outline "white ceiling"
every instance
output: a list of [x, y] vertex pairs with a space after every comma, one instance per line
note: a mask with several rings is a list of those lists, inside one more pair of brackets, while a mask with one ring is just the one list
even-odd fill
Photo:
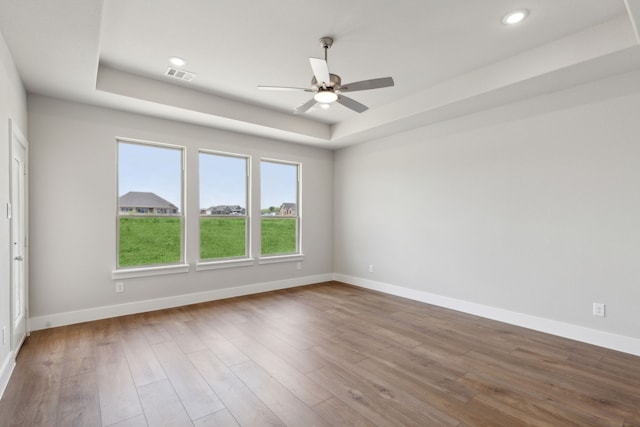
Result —
[[[93, 104], [329, 148], [336, 148], [376, 137], [633, 70], [640, 66], [640, 56], [632, 19], [639, 0], [463, 0], [325, 0], [319, 3], [306, 0], [28, 0], [0, 0], [0, 28], [28, 91]], [[394, 77], [395, 87], [353, 93], [349, 96], [371, 107], [361, 115], [336, 104], [327, 110], [315, 109], [303, 115], [292, 115], [293, 108], [309, 100], [310, 93], [259, 91], [257, 85], [309, 87], [312, 74], [307, 57], [323, 57], [318, 38], [329, 35], [336, 41], [328, 53], [329, 69], [347, 82], [390, 76]], [[189, 84], [164, 76], [170, 56], [180, 56], [189, 62], [181, 68], [198, 74]], [[501, 20], [507, 12], [517, 9], [529, 9], [529, 17], [517, 26], [505, 26]]]

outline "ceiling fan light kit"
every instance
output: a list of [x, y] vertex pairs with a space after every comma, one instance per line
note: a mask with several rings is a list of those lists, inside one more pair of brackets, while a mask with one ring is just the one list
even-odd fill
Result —
[[338, 95], [334, 92], [330, 90], [321, 90], [314, 95], [314, 98], [317, 102], [322, 103], [328, 104], [334, 102], [338, 99]]
[[350, 109], [359, 113], [366, 111], [369, 107], [341, 94], [347, 92], [375, 89], [394, 86], [394, 82], [392, 77], [388, 77], [366, 80], [343, 85], [342, 86], [341, 79], [338, 75], [329, 73], [327, 58], [327, 51], [333, 44], [334, 40], [330, 37], [321, 37], [320, 44], [324, 51], [324, 59], [309, 57], [310, 64], [313, 72], [313, 76], [310, 89], [304, 88], [269, 86], [258, 86], [259, 89], [266, 90], [297, 91], [314, 92], [313, 98], [295, 109], [293, 114], [300, 114], [306, 112], [319, 103], [323, 106], [331, 103], [336, 102]]

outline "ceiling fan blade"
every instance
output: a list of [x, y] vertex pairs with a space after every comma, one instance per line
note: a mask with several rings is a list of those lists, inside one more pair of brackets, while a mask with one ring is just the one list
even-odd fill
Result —
[[295, 114], [299, 114], [304, 113], [314, 106], [317, 102], [314, 98], [311, 98], [310, 100], [303, 104], [295, 108], [294, 113]]
[[328, 86], [330, 82], [330, 77], [327, 63], [325, 60], [317, 58], [311, 58], [310, 56], [309, 60], [315, 77], [318, 83], [321, 87], [323, 83]]
[[337, 102], [346, 107], [350, 109], [359, 113], [361, 113], [369, 109], [368, 108], [368, 107], [348, 97], [340, 95], [338, 95], [338, 97]]
[[258, 89], [264, 90], [281, 91], [301, 91], [312, 92], [312, 90], [307, 88], [288, 87], [272, 86], [258, 86]]
[[385, 78], [380, 78], [361, 81], [343, 85], [342, 84], [339, 91], [348, 92], [381, 88], [394, 86], [394, 82], [392, 77], [383, 77]]

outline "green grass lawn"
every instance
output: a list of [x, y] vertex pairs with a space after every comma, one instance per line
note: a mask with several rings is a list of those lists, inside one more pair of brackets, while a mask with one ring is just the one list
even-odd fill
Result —
[[[126, 267], [177, 263], [181, 262], [181, 219], [177, 218], [140, 217], [136, 218], [120, 218], [119, 250], [119, 267]], [[200, 221], [200, 259], [204, 260], [244, 256], [246, 253], [245, 242], [246, 218], [215, 218], [203, 217]], [[261, 235], [262, 255], [272, 255], [296, 252], [296, 218], [261, 218], [262, 236]]]
[[296, 253], [296, 218], [261, 218], [261, 225], [262, 230], [261, 241], [262, 255], [269, 255], [291, 253]]
[[246, 218], [212, 218], [202, 217], [200, 220], [200, 259], [204, 260], [209, 259], [232, 257], [245, 256], [246, 252], [245, 245]]
[[181, 262], [181, 218], [164, 218], [131, 218], [120, 218], [119, 247], [119, 266], [124, 267], [176, 263]]

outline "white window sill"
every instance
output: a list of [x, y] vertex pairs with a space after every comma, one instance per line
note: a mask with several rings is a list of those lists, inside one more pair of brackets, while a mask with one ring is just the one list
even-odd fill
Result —
[[260, 264], [267, 264], [280, 263], [289, 262], [304, 261], [304, 254], [291, 254], [289, 255], [283, 255], [271, 256], [261, 257], [258, 262]]
[[256, 261], [252, 258], [247, 258], [245, 259], [224, 260], [220, 261], [208, 261], [200, 262], [196, 264], [196, 271], [201, 271], [221, 269], [230, 268], [253, 266]]
[[164, 275], [171, 274], [187, 273], [189, 270], [189, 264], [180, 264], [178, 265], [172, 265], [136, 268], [127, 269], [123, 269], [112, 271], [112, 280], [143, 277]]

